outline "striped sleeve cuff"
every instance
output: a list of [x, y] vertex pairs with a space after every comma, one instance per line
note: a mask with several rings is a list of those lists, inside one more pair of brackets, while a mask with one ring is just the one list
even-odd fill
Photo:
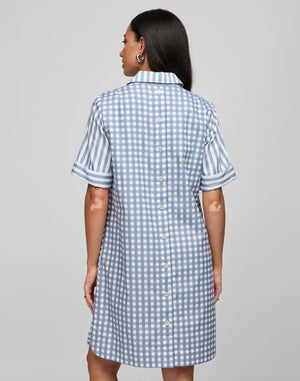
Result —
[[98, 187], [105, 188], [111, 188], [112, 183], [113, 179], [113, 173], [111, 172], [101, 172], [88, 169], [84, 167], [77, 161], [75, 161], [71, 170], [71, 174], [72, 174], [80, 178], [90, 184]]
[[227, 169], [223, 171], [216, 174], [207, 175], [203, 175], [201, 179], [200, 188], [201, 191], [208, 191], [216, 189], [221, 187], [233, 180], [237, 179], [237, 176], [235, 171], [232, 165], [230, 165]]

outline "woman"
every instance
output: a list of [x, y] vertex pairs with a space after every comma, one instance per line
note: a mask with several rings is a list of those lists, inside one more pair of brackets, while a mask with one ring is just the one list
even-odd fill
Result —
[[[121, 53], [124, 75], [133, 77], [125, 86], [100, 94], [93, 103], [84, 138], [71, 172], [88, 183], [85, 200], [85, 220], [87, 247], [87, 272], [84, 289], [87, 304], [93, 314], [87, 341], [89, 348], [87, 356], [90, 380], [117, 380], [117, 373], [122, 363], [138, 367], [161, 367], [164, 381], [193, 381], [194, 365], [214, 359], [216, 352], [215, 344], [216, 333], [215, 304], [222, 290], [222, 257], [225, 217], [225, 207], [221, 187], [237, 177], [228, 155], [221, 135], [214, 104], [191, 92], [192, 74], [187, 34], [181, 21], [171, 12], [159, 8], [139, 14], [131, 21], [124, 36], [124, 47]], [[203, 212], [198, 191], [202, 190]]]

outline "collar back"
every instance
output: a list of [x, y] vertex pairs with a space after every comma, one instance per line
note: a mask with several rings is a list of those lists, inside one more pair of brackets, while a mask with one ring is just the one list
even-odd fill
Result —
[[133, 82], [148, 82], [152, 83], [171, 84], [177, 84], [183, 87], [183, 83], [174, 72], [166, 72], [158, 71], [160, 72], [149, 71], [145, 71], [141, 70], [136, 73], [136, 75], [126, 84], [128, 85]]

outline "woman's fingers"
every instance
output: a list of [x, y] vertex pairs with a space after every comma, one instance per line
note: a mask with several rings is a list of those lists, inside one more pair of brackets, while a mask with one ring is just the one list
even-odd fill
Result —
[[222, 291], [222, 274], [221, 270], [215, 270], [213, 271], [214, 281], [214, 289], [215, 299], [215, 303], [217, 302], [220, 295]]
[[219, 297], [221, 293], [222, 292], [215, 292], [215, 304], [217, 302]]
[[90, 270], [87, 273], [84, 285], [84, 291], [86, 302], [88, 306], [91, 311], [91, 313], [93, 313], [94, 301], [94, 290], [96, 285], [97, 275], [97, 268]]

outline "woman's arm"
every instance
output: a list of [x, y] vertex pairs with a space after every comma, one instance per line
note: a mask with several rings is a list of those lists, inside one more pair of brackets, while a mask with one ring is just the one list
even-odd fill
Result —
[[86, 234], [87, 254], [87, 270], [97, 267], [101, 245], [103, 232], [105, 224], [108, 204], [109, 189], [95, 187], [89, 184], [86, 192], [85, 201], [85, 230]]
[[215, 301], [217, 300], [222, 290], [222, 254], [224, 241], [225, 227], [225, 203], [222, 190], [222, 187], [214, 190], [208, 191], [203, 191], [202, 196], [203, 210], [210, 244], [212, 256], [214, 277], [215, 283]]
[[85, 227], [87, 251], [87, 274], [84, 286], [84, 292], [86, 296], [86, 300], [91, 311], [93, 310], [94, 296], [94, 287], [96, 286], [97, 268], [102, 239], [106, 218], [109, 194], [109, 189], [103, 188], [98, 188], [89, 184], [86, 192], [84, 213], [85, 217]]
[[223, 195], [222, 188], [218, 188], [218, 189], [210, 191], [206, 191], [202, 192], [203, 207], [204, 215], [210, 243], [212, 255], [213, 265], [214, 270], [222, 270], [222, 254], [224, 241], [225, 227], [225, 204]]

